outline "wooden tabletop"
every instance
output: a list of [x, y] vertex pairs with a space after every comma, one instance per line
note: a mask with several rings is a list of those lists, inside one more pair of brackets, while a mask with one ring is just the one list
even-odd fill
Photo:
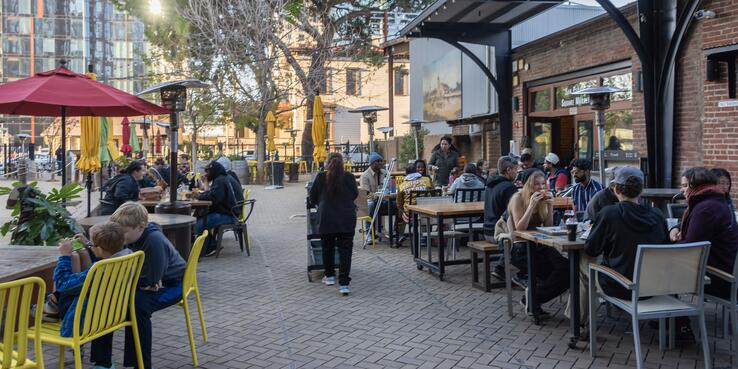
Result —
[[573, 206], [572, 198], [570, 197], [554, 197], [553, 200], [553, 208], [556, 209], [571, 209]]
[[23, 278], [30, 276], [45, 270], [54, 268], [59, 257], [59, 253], [56, 247], [50, 246], [30, 246], [0, 245], [0, 282], [6, 282]]
[[558, 250], [563, 252], [572, 251], [581, 251], [584, 247], [585, 241], [578, 238], [574, 241], [568, 241], [566, 234], [562, 236], [553, 235], [549, 235], [539, 231], [535, 230], [533, 231], [515, 231], [514, 234], [515, 237], [534, 242], [538, 244], [556, 248]]
[[480, 202], [466, 202], [462, 203], [444, 202], [416, 205], [412, 205], [408, 207], [408, 210], [425, 215], [432, 216], [451, 216], [476, 215], [484, 213], [484, 202], [478, 201]]
[[[179, 200], [177, 201], [189, 204], [194, 208], [201, 207], [209, 207], [212, 203], [211, 201], [203, 200]], [[168, 203], [168, 201], [154, 200], [139, 200], [138, 202], [146, 207], [153, 207], [161, 203]]]
[[[153, 222], [161, 225], [162, 229], [175, 228], [196, 223], [196, 218], [188, 215], [168, 214], [149, 214], [148, 217], [149, 222]], [[85, 218], [78, 220], [79, 225], [87, 230], [94, 225], [108, 221], [111, 217], [107, 215], [105, 216], [98, 216]]]

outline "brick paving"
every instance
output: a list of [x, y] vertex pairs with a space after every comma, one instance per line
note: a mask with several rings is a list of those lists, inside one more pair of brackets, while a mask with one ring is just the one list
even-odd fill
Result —
[[[198, 322], [194, 324], [201, 368], [575, 368], [626, 368], [635, 366], [629, 318], [616, 312], [616, 320], [605, 318], [604, 308], [598, 311], [601, 320], [598, 334], [599, 354], [593, 360], [586, 349], [574, 350], [568, 348], [568, 322], [563, 316], [564, 301], [555, 300], [543, 308], [553, 313], [553, 318], [540, 326], [535, 326], [516, 304], [514, 318], [507, 317], [504, 294], [499, 291], [485, 293], [471, 287], [469, 266], [449, 267], [444, 283], [426, 272], [416, 270], [408, 248], [390, 249], [383, 245], [367, 250], [355, 248], [352, 272], [351, 296], [341, 297], [335, 287], [326, 287], [319, 282], [320, 274], [316, 271], [313, 284], [308, 282], [306, 272], [305, 218], [291, 216], [304, 214], [304, 182], [276, 191], [267, 191], [252, 185], [252, 197], [258, 200], [249, 228], [253, 251], [250, 257], [240, 253], [232, 235], [220, 257], [201, 260], [198, 276], [202, 293], [209, 341], [203, 345]], [[192, 368], [183, 313], [180, 307], [175, 306], [154, 315], [154, 338], [153, 361], [156, 368]], [[647, 368], [703, 368], [702, 357], [697, 345], [658, 353], [658, 333], [643, 324], [642, 335]], [[722, 338], [721, 321], [714, 306], [709, 306], [707, 317], [714, 368], [731, 368], [729, 340]], [[47, 366], [57, 365], [56, 349], [46, 348]], [[122, 367], [122, 350], [116, 349], [113, 362]], [[116, 333], [116, 347], [122, 347], [122, 333]], [[523, 291], [516, 291], [516, 301]]]

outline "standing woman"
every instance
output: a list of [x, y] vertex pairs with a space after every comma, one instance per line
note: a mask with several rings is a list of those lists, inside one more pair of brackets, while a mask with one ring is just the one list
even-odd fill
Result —
[[331, 153], [327, 161], [325, 172], [320, 172], [316, 177], [310, 190], [310, 202], [318, 205], [318, 214], [320, 222], [319, 231], [321, 235], [322, 253], [325, 272], [323, 283], [330, 286], [335, 284], [334, 256], [337, 246], [340, 258], [339, 271], [339, 292], [344, 296], [349, 294], [350, 271], [353, 242], [357, 219], [354, 201], [358, 195], [358, 190], [355, 178], [352, 174], [344, 171], [343, 158], [340, 153]]
[[458, 166], [459, 155], [456, 149], [452, 145], [451, 137], [445, 136], [440, 141], [439, 145], [434, 148], [429, 164], [435, 169], [435, 175], [433, 184], [436, 186], [449, 186], [448, 179], [451, 173], [451, 170]]
[[127, 166], [125, 170], [108, 181], [103, 188], [105, 195], [101, 201], [99, 215], [112, 215], [119, 206], [128, 201], [135, 201], [139, 200], [139, 194], [140, 190], [138, 182], [141, 181], [146, 173], [146, 167], [143, 161], [133, 161]]

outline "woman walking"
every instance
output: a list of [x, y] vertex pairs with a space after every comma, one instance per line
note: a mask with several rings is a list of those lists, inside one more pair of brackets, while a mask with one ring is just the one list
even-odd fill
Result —
[[341, 153], [331, 153], [327, 161], [326, 170], [317, 175], [310, 190], [310, 202], [317, 205], [320, 224], [319, 231], [321, 236], [323, 264], [325, 269], [324, 284], [330, 286], [335, 284], [334, 257], [337, 246], [340, 259], [338, 280], [339, 284], [339, 292], [344, 296], [349, 294], [350, 271], [353, 241], [357, 218], [354, 201], [358, 195], [358, 190], [354, 176], [344, 171], [343, 160]]

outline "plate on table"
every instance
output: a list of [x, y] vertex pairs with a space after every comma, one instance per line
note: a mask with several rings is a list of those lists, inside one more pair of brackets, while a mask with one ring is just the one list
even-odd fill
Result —
[[565, 235], [567, 234], [567, 230], [558, 226], [550, 226], [546, 227], [538, 227], [536, 228], [537, 230], [546, 234], [553, 235]]

